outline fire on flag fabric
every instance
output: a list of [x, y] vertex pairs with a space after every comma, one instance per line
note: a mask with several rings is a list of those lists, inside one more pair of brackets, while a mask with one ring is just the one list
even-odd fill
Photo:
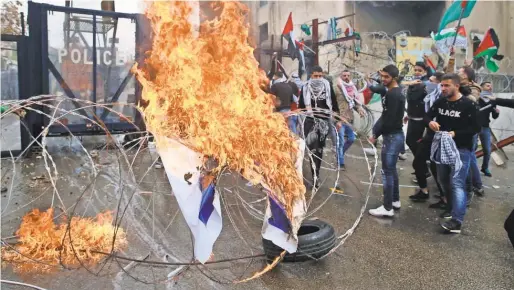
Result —
[[181, 211], [194, 237], [194, 256], [199, 262], [204, 263], [210, 258], [214, 244], [222, 230], [222, 221], [220, 201], [219, 196], [215, 189], [215, 178], [212, 176], [201, 171], [203, 164], [204, 156], [192, 150], [175, 140], [167, 138], [157, 143], [158, 147], [158, 152], [161, 158], [169, 181]]
[[434, 36], [433, 34], [432, 36], [435, 41], [438, 51], [444, 54], [449, 54], [455, 39], [455, 47], [467, 48], [468, 44], [467, 40], [466, 33], [464, 26], [460, 26], [457, 31], [455, 28], [447, 28], [442, 30]]
[[439, 27], [438, 31], [441, 32], [450, 22], [458, 21], [460, 17], [463, 19], [469, 17], [476, 3], [476, 0], [469, 1], [457, 0], [452, 3], [452, 4], [445, 13], [442, 18]]
[[474, 54], [474, 58], [484, 57], [486, 66], [491, 72], [496, 72], [499, 68], [498, 62], [502, 60], [504, 56], [497, 54], [499, 49], [500, 45], [499, 39], [494, 29], [493, 28], [489, 28]]
[[[293, 206], [292, 210], [293, 214], [292, 220], [289, 220], [283, 206], [273, 193], [267, 184], [261, 183], [268, 195], [268, 206], [265, 213], [262, 231], [262, 237], [273, 242], [274, 244], [290, 253], [293, 253], [297, 251], [298, 242], [297, 233], [304, 218], [305, 218], [306, 208], [305, 198], [297, 200]], [[295, 165], [299, 176], [303, 180], [302, 166], [305, 148], [305, 143], [303, 139], [297, 140], [298, 146], [297, 160]]]
[[282, 35], [288, 42], [288, 46], [287, 50], [289, 55], [293, 60], [297, 58], [297, 49], [295, 43], [293, 29], [294, 28], [292, 18], [292, 12], [291, 12], [285, 25]]

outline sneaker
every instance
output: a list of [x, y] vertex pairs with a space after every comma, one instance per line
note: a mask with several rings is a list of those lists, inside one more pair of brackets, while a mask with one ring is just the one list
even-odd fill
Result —
[[397, 202], [393, 202], [392, 205], [393, 209], [396, 210], [400, 210], [401, 206], [401, 202], [399, 201], [395, 201]]
[[472, 190], [467, 192], [467, 206], [468, 208], [471, 203], [473, 199], [475, 192], [476, 189], [474, 189]]
[[481, 172], [483, 172], [485, 176], [490, 177], [492, 177], [492, 175], [490, 171], [488, 170], [490, 169], [481, 169]]
[[446, 210], [446, 211], [443, 212], [439, 217], [443, 219], [452, 219], [451, 211]]
[[394, 215], [394, 211], [393, 209], [389, 210], [386, 210], [383, 205], [375, 209], [371, 209], [369, 210], [369, 214], [376, 217], [393, 217]]
[[412, 181], [412, 183], [417, 184], [418, 184], [417, 178], [413, 178]]
[[156, 169], [160, 169], [163, 168], [163, 164], [159, 162], [156, 162], [154, 166]]
[[409, 196], [410, 199], [414, 201], [425, 201], [429, 199], [429, 195], [428, 193], [424, 193], [422, 190], [418, 190], [418, 192], [416, 194]]
[[440, 200], [436, 203], [434, 203], [430, 205], [429, 204], [429, 208], [436, 209], [445, 209], [447, 205], [443, 200]]
[[441, 227], [446, 231], [450, 233], [454, 233], [459, 234], [461, 233], [461, 223], [456, 220], [452, 219], [450, 220], [445, 222], [441, 224]]
[[339, 170], [341, 171], [345, 171], [346, 169], [344, 164], [340, 165], [339, 166]]
[[484, 188], [482, 187], [480, 188], [476, 188], [474, 189], [474, 193], [475, 193], [479, 196], [484, 196], [485, 194]]
[[400, 153], [398, 156], [400, 160], [407, 160], [407, 154], [405, 153]]

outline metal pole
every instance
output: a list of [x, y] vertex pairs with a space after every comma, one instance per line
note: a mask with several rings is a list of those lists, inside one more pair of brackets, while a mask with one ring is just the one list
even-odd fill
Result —
[[314, 61], [314, 65], [319, 65], [319, 55], [318, 44], [319, 40], [318, 29], [318, 19], [313, 19], [312, 22], [312, 33], [313, 49], [315, 54]]
[[459, 17], [458, 22], [456, 29], [456, 34], [453, 41], [452, 46], [452, 48], [450, 54], [451, 56], [453, 52], [454, 54], [454, 48], [456, 41], [458, 30], [460, 27], [460, 26], [464, 11], [464, 8], [461, 8], [461, 12]]
[[21, 35], [25, 35], [25, 21], [24, 12], [20, 12], [21, 26]]

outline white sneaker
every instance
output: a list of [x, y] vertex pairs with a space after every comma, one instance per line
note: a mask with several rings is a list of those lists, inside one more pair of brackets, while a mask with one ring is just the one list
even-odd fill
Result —
[[401, 154], [400, 152], [399, 157], [399, 159], [402, 160], [407, 160], [407, 153], [406, 153]]
[[389, 210], [389, 211], [384, 208], [384, 206], [381, 206], [375, 209], [371, 209], [369, 210], [369, 214], [377, 217], [393, 217], [394, 215], [394, 211], [393, 209]]
[[393, 202], [392, 205], [393, 209], [395, 210], [399, 210], [401, 207], [401, 202], [399, 201], [395, 201], [397, 202]]

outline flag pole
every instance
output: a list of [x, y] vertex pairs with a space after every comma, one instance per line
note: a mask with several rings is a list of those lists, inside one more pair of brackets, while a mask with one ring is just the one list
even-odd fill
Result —
[[461, 7], [461, 12], [459, 17], [458, 22], [456, 29], [456, 34], [453, 41], [452, 45], [452, 49], [450, 53], [450, 57], [452, 54], [453, 51], [454, 53], [454, 48], [458, 34], [458, 31], [461, 25], [462, 18], [464, 13], [465, 7]]

